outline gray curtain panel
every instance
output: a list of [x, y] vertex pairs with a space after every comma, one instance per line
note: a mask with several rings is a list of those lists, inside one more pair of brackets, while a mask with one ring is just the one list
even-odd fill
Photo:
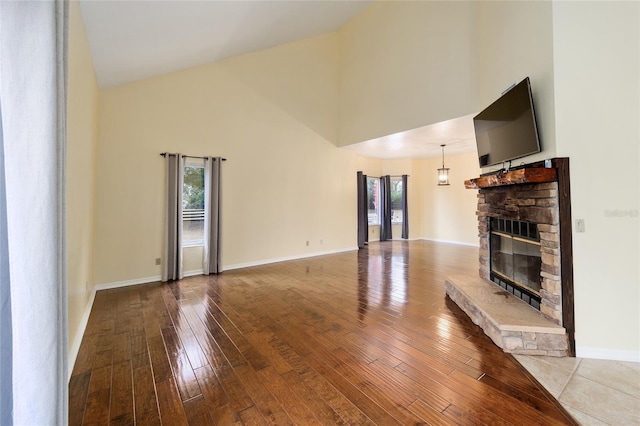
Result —
[[183, 278], [182, 261], [183, 250], [182, 252], [183, 196], [184, 172], [184, 157], [180, 154], [171, 154], [167, 153], [165, 157], [166, 175], [166, 204], [165, 211], [166, 219], [164, 233], [164, 259], [162, 273], [162, 281], [177, 280]]
[[401, 238], [405, 239], [409, 239], [409, 235], [408, 202], [407, 203], [408, 195], [408, 185], [407, 187], [408, 175], [402, 175], [402, 193], [401, 204], [403, 213], [402, 232]]
[[0, 1], [0, 91], [2, 115], [2, 150], [6, 161], [2, 161], [5, 197], [0, 193], [0, 312], [0, 425], [60, 425], [68, 423], [68, 364], [65, 198], [66, 124], [66, 83], [68, 4], [60, 0], [42, 2], [29, 1], [13, 2]]
[[391, 184], [390, 175], [380, 177], [381, 189], [381, 214], [380, 237], [380, 241], [383, 241], [392, 239], [391, 210]]
[[222, 157], [207, 157], [205, 163], [205, 224], [204, 247], [203, 272], [205, 275], [212, 274], [217, 274], [222, 272], [220, 260], [220, 253], [221, 193], [221, 169]]
[[360, 171], [357, 171], [357, 215], [358, 237], [358, 248], [364, 248], [368, 239], [368, 204], [367, 181], [367, 176]]

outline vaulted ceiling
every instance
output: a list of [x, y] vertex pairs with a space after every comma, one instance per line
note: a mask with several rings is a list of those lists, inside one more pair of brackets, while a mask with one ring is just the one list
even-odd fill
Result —
[[367, 7], [371, 1], [320, 1], [316, 0], [280, 1], [267, 0], [255, 1], [199, 1], [181, 0], [163, 1], [151, 0], [125, 1], [103, 0], [81, 0], [80, 4], [99, 86], [105, 88], [199, 65], [335, 31]]
[[[216, 0], [206, 1], [176, 0], [165, 1], [153, 0], [120, 1], [115, 0], [79, 0], [99, 87], [103, 89], [164, 74], [303, 39], [336, 31], [371, 4], [371, 0], [303, 0], [291, 1], [269, 0]], [[447, 154], [472, 151], [476, 148], [471, 118], [467, 116], [423, 128], [411, 130], [350, 146], [363, 156], [382, 158], [417, 158], [439, 156], [441, 151], [440, 144], [447, 144]]]

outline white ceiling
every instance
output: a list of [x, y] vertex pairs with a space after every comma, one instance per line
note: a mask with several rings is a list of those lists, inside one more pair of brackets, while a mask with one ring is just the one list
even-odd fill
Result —
[[[99, 87], [103, 89], [212, 62], [223, 59], [335, 31], [369, 6], [372, 0], [198, 0], [79, 0]], [[441, 155], [440, 144], [446, 144], [446, 155], [474, 151], [475, 141], [471, 115], [353, 145], [348, 147], [363, 156], [375, 158], [421, 158]]]
[[347, 146], [346, 148], [353, 150], [365, 157], [386, 159], [401, 158], [424, 158], [442, 156], [442, 144], [445, 144], [445, 155], [453, 155], [476, 151], [475, 134], [473, 124], [473, 118], [475, 114], [461, 117], [375, 139]]
[[102, 89], [215, 61], [335, 31], [367, 7], [372, 0], [338, 0], [332, 1], [310, 0], [282, 1], [272, 0], [225, 1], [215, 0], [202, 1], [178, 0], [167, 1], [151, 0], [120, 1], [115, 0], [79, 0], [98, 82]]

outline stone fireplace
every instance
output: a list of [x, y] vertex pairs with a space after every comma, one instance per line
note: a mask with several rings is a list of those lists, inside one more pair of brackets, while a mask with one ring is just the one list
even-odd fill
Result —
[[558, 356], [575, 355], [573, 312], [573, 288], [570, 205], [568, 158], [559, 158], [524, 166], [515, 170], [480, 177], [464, 182], [467, 188], [478, 189], [477, 213], [479, 236], [479, 277], [448, 277], [445, 285], [448, 295], [506, 352]]
[[477, 214], [480, 243], [480, 276], [492, 281], [540, 311], [543, 315], [562, 326], [562, 312], [560, 276], [560, 268], [558, 196], [557, 182], [500, 186], [479, 189]]

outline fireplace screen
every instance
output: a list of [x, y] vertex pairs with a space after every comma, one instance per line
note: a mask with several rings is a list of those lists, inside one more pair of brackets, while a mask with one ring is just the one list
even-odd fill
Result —
[[540, 272], [541, 266], [541, 253], [540, 242], [536, 224], [522, 221], [492, 218], [491, 222], [490, 239], [491, 279], [498, 284], [526, 302], [539, 309], [541, 282]]

